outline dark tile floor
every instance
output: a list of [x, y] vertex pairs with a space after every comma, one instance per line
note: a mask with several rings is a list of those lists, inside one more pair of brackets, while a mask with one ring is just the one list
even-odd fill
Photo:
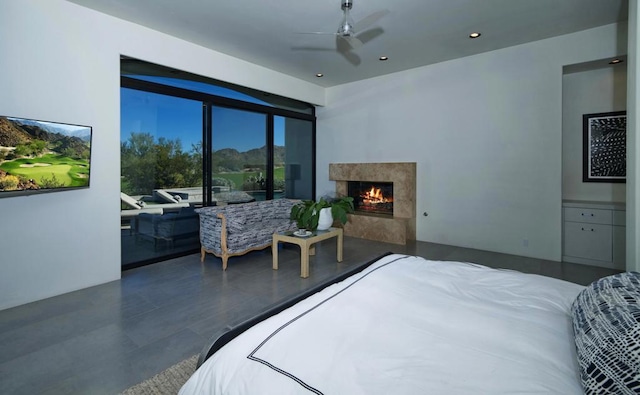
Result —
[[618, 271], [588, 266], [555, 262], [421, 242], [401, 246], [345, 237], [344, 261], [338, 265], [335, 261], [335, 239], [327, 240], [318, 244], [316, 256], [311, 258], [311, 275], [307, 280], [299, 277], [299, 249], [295, 246], [282, 248], [280, 255], [280, 270], [271, 270], [271, 253], [269, 249], [230, 259], [228, 271], [222, 272], [220, 259], [209, 255], [204, 264], [200, 263], [198, 253], [123, 272], [120, 280], [6, 310], [0, 311], [0, 394], [115, 394], [200, 351], [217, 331], [257, 313], [269, 305], [316, 284], [340, 272], [388, 251], [423, 256], [430, 259], [476, 262], [492, 267], [507, 268], [559, 278], [583, 284]]

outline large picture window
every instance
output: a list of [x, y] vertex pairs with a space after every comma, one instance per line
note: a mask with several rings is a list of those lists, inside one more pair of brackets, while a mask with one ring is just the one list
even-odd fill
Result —
[[234, 204], [282, 197], [308, 199], [315, 197], [315, 112], [312, 105], [239, 87], [235, 91], [231, 85], [128, 58], [122, 58], [121, 102], [121, 215], [122, 265], [125, 269], [199, 251], [199, 219], [194, 210], [201, 206]]

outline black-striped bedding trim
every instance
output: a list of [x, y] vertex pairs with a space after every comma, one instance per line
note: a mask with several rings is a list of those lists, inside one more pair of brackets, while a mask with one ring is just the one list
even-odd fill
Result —
[[386, 256], [392, 255], [392, 252], [387, 252], [362, 264], [350, 268], [320, 284], [316, 285], [309, 289], [305, 290], [290, 298], [267, 307], [264, 311], [237, 324], [229, 326], [213, 335], [207, 344], [202, 350], [199, 357], [197, 365], [198, 368], [208, 359], [225, 345], [253, 326], [279, 313], [312, 295], [321, 291], [331, 285], [341, 282], [354, 275], [363, 271]]
[[377, 267], [334, 294], [330, 296], [291, 319], [269, 334], [247, 357], [249, 359], [253, 361], [258, 362], [272, 369], [277, 372], [286, 376], [297, 382], [306, 389], [311, 392], [319, 395], [323, 394], [321, 391], [311, 386], [293, 374], [274, 365], [265, 360], [259, 358], [254, 355], [265, 344], [282, 330], [316, 309], [344, 292], [374, 272], [400, 260], [408, 258], [411, 256], [402, 256]]

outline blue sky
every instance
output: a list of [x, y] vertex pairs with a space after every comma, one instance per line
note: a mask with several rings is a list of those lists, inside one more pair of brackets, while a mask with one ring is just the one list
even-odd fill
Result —
[[7, 119], [16, 121], [20, 123], [39, 126], [43, 129], [55, 133], [60, 133], [64, 135], [71, 136], [90, 136], [91, 132], [91, 128], [87, 126], [76, 125], [61, 123], [51, 122], [36, 120], [21, 118], [10, 117], [6, 117]]
[[[180, 138], [183, 150], [187, 151], [191, 150], [191, 145], [201, 141], [202, 127], [202, 102], [172, 97], [130, 89], [124, 88], [121, 91], [121, 141], [127, 140], [132, 132], [148, 132], [155, 136], [156, 140], [160, 137], [174, 140]], [[241, 152], [264, 146], [266, 142], [266, 115], [233, 109], [214, 107], [213, 112], [213, 149], [234, 148]], [[180, 81], [189, 85], [190, 89], [206, 87], [208, 93], [213, 93], [242, 100], [265, 104], [249, 96], [223, 88], [187, 81]], [[284, 117], [275, 117], [275, 145], [284, 145]], [[212, 87], [216, 92], [212, 92]]]

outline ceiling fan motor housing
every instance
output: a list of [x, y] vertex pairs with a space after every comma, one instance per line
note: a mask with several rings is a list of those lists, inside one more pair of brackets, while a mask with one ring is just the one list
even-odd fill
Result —
[[353, 7], [353, 0], [342, 0], [342, 4], [341, 7], [344, 12], [344, 16], [338, 29], [338, 34], [344, 37], [347, 37], [355, 35], [354, 28], [354, 23], [348, 11]]

